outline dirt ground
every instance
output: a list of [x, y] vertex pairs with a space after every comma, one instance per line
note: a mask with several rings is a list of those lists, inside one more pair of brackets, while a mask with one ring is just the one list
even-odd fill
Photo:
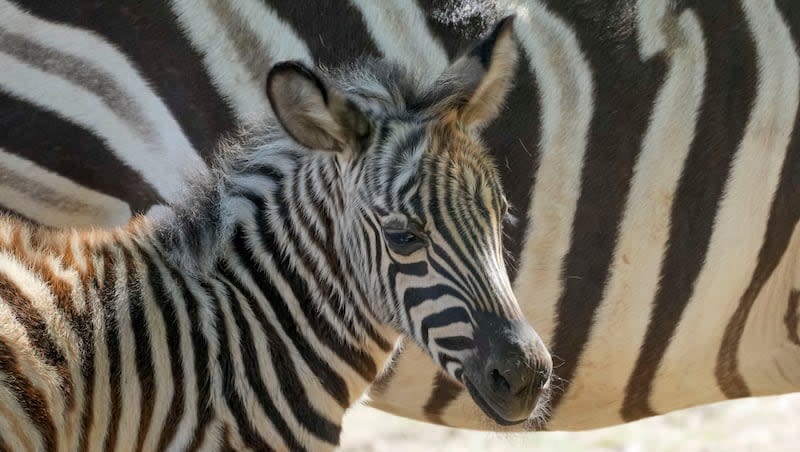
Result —
[[621, 426], [585, 432], [551, 432], [505, 435], [458, 430], [429, 425], [394, 416], [363, 406], [352, 409], [345, 418], [342, 451], [354, 452], [419, 451], [509, 452], [513, 451], [560, 452], [588, 451], [655, 452], [725, 451], [792, 452], [800, 451], [800, 394], [733, 401], [685, 410]]

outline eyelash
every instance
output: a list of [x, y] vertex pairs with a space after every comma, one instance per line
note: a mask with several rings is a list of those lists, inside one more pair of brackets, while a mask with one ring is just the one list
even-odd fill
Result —
[[422, 232], [422, 228], [415, 225], [409, 225], [404, 228], [394, 228], [388, 227], [384, 228], [383, 234], [388, 246], [395, 252], [401, 255], [409, 255], [427, 245], [427, 236]]

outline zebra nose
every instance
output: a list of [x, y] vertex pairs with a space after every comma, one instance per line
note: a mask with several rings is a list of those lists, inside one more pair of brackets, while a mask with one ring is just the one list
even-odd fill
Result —
[[487, 403], [493, 406], [495, 412], [507, 422], [519, 422], [527, 419], [536, 407], [542, 395], [548, 387], [552, 372], [552, 358], [541, 340], [529, 324], [515, 323], [502, 335], [503, 339], [495, 341], [492, 348], [484, 362], [482, 379]]
[[538, 364], [540, 360], [536, 359], [534, 363], [530, 363], [530, 357], [526, 357], [516, 354], [512, 354], [488, 361], [486, 380], [495, 394], [501, 397], [520, 396], [534, 396], [549, 383], [551, 371], [550, 366]]
[[495, 314], [477, 311], [473, 314], [478, 326], [475, 331], [475, 353], [465, 360], [461, 380], [469, 391], [473, 399], [486, 415], [501, 425], [511, 425], [526, 421], [538, 407], [545, 404], [547, 400], [546, 394], [550, 392], [549, 383], [552, 372], [552, 358], [541, 339], [530, 324], [523, 319], [513, 319], [503, 318]]

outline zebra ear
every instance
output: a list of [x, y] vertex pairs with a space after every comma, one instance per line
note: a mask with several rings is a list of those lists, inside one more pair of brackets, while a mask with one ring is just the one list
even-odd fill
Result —
[[518, 54], [517, 48], [513, 35], [513, 16], [508, 16], [497, 23], [491, 33], [476, 44], [471, 51], [461, 57], [445, 70], [436, 83], [434, 89], [440, 93], [434, 108], [441, 110], [446, 114], [454, 113], [461, 124], [471, 128], [481, 128], [497, 117], [507, 94], [512, 86]]
[[292, 138], [302, 145], [312, 149], [331, 151], [353, 151], [369, 132], [369, 123], [364, 115], [354, 104], [334, 88], [330, 87], [311, 69], [300, 62], [291, 61], [276, 64], [269, 73], [267, 80], [267, 93], [272, 109], [283, 127]]

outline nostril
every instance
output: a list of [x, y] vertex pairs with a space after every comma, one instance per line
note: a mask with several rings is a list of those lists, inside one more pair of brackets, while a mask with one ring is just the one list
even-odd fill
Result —
[[493, 369], [490, 373], [490, 382], [491, 380], [493, 390], [499, 392], [507, 393], [511, 391], [511, 386], [509, 382], [501, 373], [498, 369]]

